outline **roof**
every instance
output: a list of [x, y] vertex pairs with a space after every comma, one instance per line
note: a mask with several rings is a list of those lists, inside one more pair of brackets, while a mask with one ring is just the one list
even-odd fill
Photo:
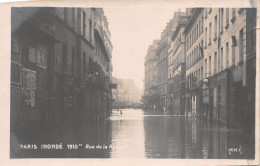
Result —
[[203, 10], [203, 8], [195, 8], [189, 21], [187, 25], [186, 26], [185, 30], [184, 31], [184, 32], [186, 35], [189, 30], [190, 30], [191, 26], [194, 22], [194, 21], [197, 17]]
[[180, 19], [177, 27], [176, 28], [176, 29], [171, 38], [171, 40], [173, 40], [177, 37], [178, 33], [181, 28], [181, 27], [185, 27], [186, 23], [187, 25], [188, 20], [188, 16], [180, 16]]

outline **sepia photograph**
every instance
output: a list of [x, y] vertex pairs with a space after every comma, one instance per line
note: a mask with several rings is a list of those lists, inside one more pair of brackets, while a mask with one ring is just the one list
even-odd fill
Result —
[[168, 7], [137, 5], [96, 5], [70, 6], [65, 4], [61, 6], [24, 5], [10, 6], [10, 31], [4, 32], [10, 36], [8, 52], [10, 71], [8, 90], [10, 103], [8, 112], [9, 126], [9, 160], [70, 158], [77, 159], [175, 159], [187, 160], [192, 159], [219, 161], [243, 161], [249, 165], [254, 161], [259, 162], [259, 114], [256, 89], [259, 88], [259, 71], [257, 75], [258, 30], [258, 7], [255, 1], [250, 1], [246, 7], [185, 6]]

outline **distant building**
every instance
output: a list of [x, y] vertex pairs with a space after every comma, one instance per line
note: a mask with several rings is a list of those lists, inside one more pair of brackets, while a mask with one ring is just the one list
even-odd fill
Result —
[[185, 34], [183, 33], [188, 20], [186, 16], [180, 16], [179, 18], [178, 25], [172, 36], [172, 42], [170, 47], [168, 51], [168, 104], [169, 102], [168, 108], [171, 113], [177, 115], [184, 115], [184, 108], [185, 92], [184, 94], [185, 86], [185, 75], [186, 71], [185, 58]]
[[141, 100], [141, 91], [135, 84], [133, 80], [129, 79], [123, 79], [113, 78], [113, 83], [117, 84], [117, 89], [113, 89], [113, 95], [114, 103], [113, 103], [115, 107], [118, 106], [128, 105], [135, 104], [140, 104]]
[[195, 8], [191, 10], [191, 16], [189, 22], [186, 27], [184, 31], [184, 33], [186, 37], [186, 53], [185, 51], [186, 57], [186, 79], [185, 102], [185, 115], [189, 115], [193, 114], [195, 117], [200, 109], [199, 104], [202, 100], [201, 93], [200, 95], [199, 87], [201, 84], [204, 77], [203, 76], [203, 61], [204, 53], [203, 48], [205, 42], [205, 47], [207, 47], [208, 42], [206, 39], [204, 42], [204, 34], [208, 33], [208, 28], [205, 28], [205, 32], [204, 29], [204, 10], [201, 8]]
[[168, 109], [169, 102], [167, 102], [167, 93], [168, 69], [168, 50], [170, 46], [172, 34], [173, 34], [178, 24], [179, 17], [181, 16], [185, 16], [186, 14], [185, 12], [177, 11], [179, 12], [175, 12], [173, 17], [167, 24], [161, 35], [161, 38], [158, 44], [157, 53], [156, 51], [157, 59], [157, 89], [159, 97], [158, 104], [159, 109], [165, 111]]
[[155, 105], [157, 105], [157, 101], [156, 100], [152, 100], [151, 97], [153, 94], [157, 93], [156, 89], [155, 88], [157, 85], [157, 58], [156, 53], [158, 45], [159, 40], [154, 40], [152, 45], [149, 46], [145, 59], [145, 64], [144, 62], [145, 67], [145, 71], [144, 86], [144, 101], [146, 106]]

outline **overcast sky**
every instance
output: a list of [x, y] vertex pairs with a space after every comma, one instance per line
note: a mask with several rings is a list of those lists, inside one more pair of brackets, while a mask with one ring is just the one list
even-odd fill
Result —
[[146, 55], [148, 47], [152, 43], [154, 39], [160, 39], [161, 34], [167, 22], [173, 17], [174, 13], [178, 9], [172, 8], [165, 8], [155, 7], [151, 8], [137, 7], [106, 7], [104, 11], [109, 23], [109, 27], [111, 34], [111, 39], [113, 46], [112, 58], [113, 68], [113, 76], [116, 76], [118, 78], [129, 79], [133, 79], [139, 88], [143, 89], [144, 69], [144, 59]]

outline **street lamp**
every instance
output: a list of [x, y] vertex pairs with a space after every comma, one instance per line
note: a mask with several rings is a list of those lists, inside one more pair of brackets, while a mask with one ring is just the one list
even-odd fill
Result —
[[212, 92], [210, 88], [210, 78], [212, 73], [206, 73], [204, 74], [207, 75], [209, 74], [210, 76], [203, 79], [203, 84], [202, 88], [203, 92], [203, 105], [205, 106], [204, 108], [206, 112], [207, 116], [209, 116], [210, 120], [212, 120], [212, 109], [211, 111], [212, 105]]

